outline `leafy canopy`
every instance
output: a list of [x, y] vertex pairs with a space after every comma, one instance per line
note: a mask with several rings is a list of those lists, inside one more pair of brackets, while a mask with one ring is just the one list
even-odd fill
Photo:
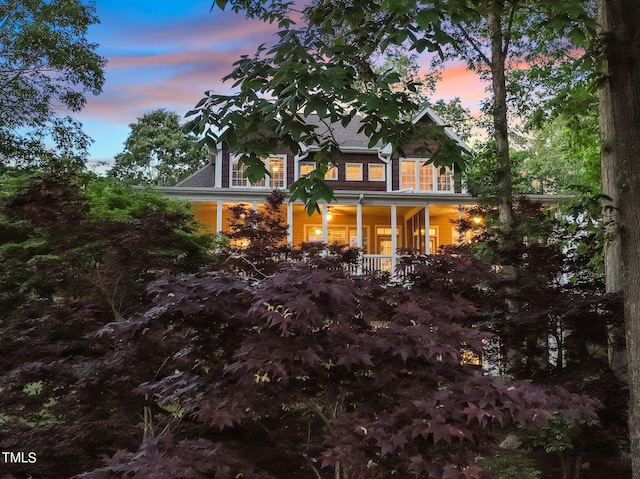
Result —
[[[278, 22], [281, 29], [278, 33], [278, 42], [272, 47], [260, 46], [254, 56], [244, 56], [234, 64], [235, 68], [226, 78], [240, 91], [232, 95], [219, 95], [210, 91], [188, 115], [192, 117], [186, 128], [199, 134], [206, 133], [206, 140], [212, 145], [224, 140], [234, 150], [243, 154], [242, 161], [248, 166], [244, 176], [255, 182], [268, 173], [259, 158], [274, 152], [278, 146], [285, 147], [297, 154], [310, 145], [318, 145], [320, 150], [315, 156], [317, 171], [303, 177], [290, 186], [293, 200], [300, 199], [306, 202], [310, 212], [317, 211], [318, 200], [332, 200], [332, 191], [324, 182], [324, 172], [340, 155], [339, 146], [330, 134], [324, 134], [331, 124], [347, 124], [357, 117], [361, 124], [360, 131], [369, 137], [371, 146], [377, 143], [391, 144], [398, 154], [417, 130], [410, 120], [421, 107], [412, 99], [419, 86], [412, 78], [404, 84], [405, 88], [396, 88], [402, 82], [399, 73], [390, 68], [377, 73], [372, 70], [373, 61], [391, 45], [401, 45], [404, 40], [415, 39], [415, 51], [437, 51], [439, 33], [415, 36], [419, 27], [404, 28], [413, 13], [403, 7], [396, 11], [363, 1], [349, 8], [339, 26], [337, 15], [345, 11], [320, 2], [304, 9], [303, 16], [306, 24], [295, 28], [290, 3], [271, 2], [267, 7], [260, 2], [232, 2], [234, 10], [246, 9], [248, 16]], [[445, 135], [443, 127], [434, 127], [424, 136], [439, 140], [439, 149], [428, 155], [437, 166], [464, 165], [462, 147]], [[311, 114], [316, 114], [325, 125], [310, 125], [304, 119]], [[223, 8], [227, 2], [218, 2]]]
[[[104, 81], [103, 69], [107, 61], [95, 52], [97, 45], [86, 38], [88, 27], [98, 22], [94, 7], [79, 0], [1, 0], [0, 5], [0, 159], [16, 164], [57, 163], [63, 160], [76, 166], [82, 161], [90, 140], [82, 132], [80, 124], [68, 116], [60, 115], [61, 110], [76, 112], [81, 110], [86, 102], [86, 94], [99, 94]], [[54, 149], [46, 148], [50, 141], [56, 144]]]
[[131, 131], [125, 143], [125, 150], [116, 156], [115, 165], [108, 174], [129, 184], [150, 184], [166, 186], [172, 186], [206, 164], [207, 152], [205, 147], [199, 143], [194, 135], [182, 131], [178, 114], [164, 109], [158, 109], [145, 114], [134, 123], [129, 125]]
[[[376, 61], [388, 54], [392, 55], [400, 49], [411, 54], [430, 52], [444, 59], [454, 56], [468, 60], [473, 69], [499, 77], [498, 66], [504, 68], [513, 41], [518, 53], [508, 59], [514, 65], [521, 61], [532, 62], [535, 55], [556, 59], [574, 43], [584, 38], [585, 2], [574, 5], [569, 2], [482, 2], [472, 5], [463, 0], [418, 2], [315, 1], [298, 12], [293, 2], [278, 0], [270, 2], [255, 0], [217, 0], [213, 6], [247, 12], [246, 16], [279, 24], [278, 41], [272, 46], [261, 45], [254, 56], [245, 55], [234, 64], [234, 69], [227, 77], [239, 91], [231, 95], [220, 95], [209, 92], [188, 115], [194, 117], [185, 127], [199, 134], [204, 133], [210, 145], [224, 140], [234, 150], [243, 154], [242, 160], [248, 167], [244, 176], [255, 182], [268, 173], [259, 158], [274, 152], [278, 145], [288, 147], [295, 155], [311, 144], [320, 145], [320, 151], [315, 158], [320, 171], [305, 176], [291, 185], [292, 199], [304, 199], [310, 212], [317, 211], [317, 201], [333, 199], [332, 191], [322, 180], [328, 165], [339, 159], [339, 147], [330, 135], [321, 135], [326, 130], [307, 123], [304, 117], [314, 113], [328, 124], [349, 123], [358, 115], [361, 123], [360, 131], [370, 137], [370, 144], [391, 144], [397, 154], [402, 154], [402, 147], [416, 131], [408, 119], [419, 109], [414, 96], [421, 86], [414, 78], [403, 82], [395, 69], [376, 70]], [[421, 133], [420, 138], [432, 137], [439, 141], [439, 149], [426, 154], [436, 166], [455, 165], [463, 167], [465, 163], [460, 146], [448, 140], [441, 129]], [[499, 17], [500, 55], [494, 59], [487, 50], [491, 34], [488, 20], [492, 15]], [[506, 137], [507, 124], [493, 126]], [[556, 42], [548, 32], [553, 30], [555, 37], [560, 26], [562, 34]], [[544, 45], [544, 49], [530, 48], [533, 41]]]

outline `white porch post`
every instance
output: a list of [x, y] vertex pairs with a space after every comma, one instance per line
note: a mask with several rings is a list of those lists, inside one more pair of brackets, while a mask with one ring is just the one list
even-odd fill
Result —
[[293, 244], [293, 205], [291, 202], [287, 202], [287, 218], [288, 232], [287, 239], [288, 243], [292, 246]]
[[356, 206], [357, 235], [357, 242], [356, 246], [361, 250], [360, 254], [360, 258], [357, 265], [357, 274], [362, 274], [363, 266], [363, 257], [364, 253], [363, 248], [363, 224], [362, 209], [362, 205], [359, 201]]
[[222, 188], [222, 167], [223, 155], [222, 144], [217, 144], [217, 151], [215, 156], [214, 173], [214, 188]]
[[429, 204], [428, 202], [425, 206], [425, 254], [431, 254], [430, 247], [430, 225], [429, 208]]
[[394, 276], [396, 268], [396, 258], [398, 245], [397, 244], [397, 208], [396, 204], [391, 204], [391, 242], [392, 258], [391, 267], [392, 269], [391, 274]]
[[328, 209], [328, 204], [324, 203], [323, 202], [321, 211], [322, 217], [322, 239], [323, 243], [328, 243], [328, 221], [327, 217]]
[[216, 230], [217, 234], [222, 232], [223, 222], [223, 204], [221, 200], [216, 201]]

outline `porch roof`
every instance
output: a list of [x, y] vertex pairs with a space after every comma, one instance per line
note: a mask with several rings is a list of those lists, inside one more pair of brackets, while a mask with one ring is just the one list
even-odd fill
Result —
[[[477, 204], [478, 199], [466, 193], [422, 192], [406, 192], [398, 191], [390, 192], [334, 191], [334, 195], [338, 204], [351, 204], [386, 205], [393, 204], [411, 206], [426, 204], [441, 204], [470, 205]], [[272, 190], [267, 188], [230, 188], [192, 187], [182, 186], [180, 187], [155, 187], [154, 190], [172, 198], [196, 202], [211, 202], [215, 201], [236, 202], [262, 202]], [[562, 201], [570, 198], [570, 195], [541, 195], [525, 195], [529, 199], [547, 205], [556, 205]], [[284, 189], [285, 197], [289, 197], [288, 191]]]

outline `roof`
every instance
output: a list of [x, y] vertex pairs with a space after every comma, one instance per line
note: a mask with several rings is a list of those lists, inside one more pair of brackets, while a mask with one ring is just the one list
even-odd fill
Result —
[[[356, 115], [346, 127], [339, 122], [327, 124], [317, 115], [310, 115], [304, 118], [308, 124], [319, 126], [318, 133], [323, 134], [329, 134], [329, 130], [343, 152], [352, 152], [356, 151], [376, 153], [380, 151], [387, 152], [391, 151], [388, 145], [378, 142], [373, 147], [369, 148], [369, 138], [363, 133], [358, 131], [362, 125], [361, 116]], [[215, 168], [213, 164], [208, 164], [177, 184], [175, 186], [185, 188], [196, 187], [214, 187]], [[420, 121], [424, 118], [428, 118], [436, 124], [444, 127], [445, 133], [467, 151], [472, 151], [443, 121], [431, 108], [424, 108], [413, 120], [414, 124]], [[319, 147], [313, 144], [309, 149], [313, 151]]]
[[[343, 150], [356, 149], [369, 149], [369, 138], [363, 133], [358, 131], [362, 125], [362, 117], [358, 115], [354, 116], [351, 122], [345, 127], [340, 122], [332, 123], [326, 123], [316, 114], [305, 116], [305, 121], [311, 125], [316, 125], [320, 128], [316, 129], [320, 135], [328, 135], [330, 131], [337, 143]], [[371, 148], [373, 149], [381, 149], [384, 145], [379, 142]]]
[[198, 170], [183, 180], [177, 183], [175, 186], [188, 188], [195, 187], [209, 187], [211, 188], [215, 186], [214, 181], [215, 175], [214, 164], [207, 164], [207, 165]]

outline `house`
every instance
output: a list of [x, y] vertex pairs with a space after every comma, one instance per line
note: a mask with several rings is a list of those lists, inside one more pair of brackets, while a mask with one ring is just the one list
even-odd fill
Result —
[[[410, 248], [428, 254], [436, 251], [440, 246], [457, 243], [458, 237], [455, 221], [463, 215], [461, 207], [475, 203], [474, 199], [467, 194], [453, 168], [439, 168], [425, 164], [426, 158], [410, 145], [404, 147], [404, 157], [393, 157], [390, 145], [368, 146], [369, 139], [358, 131], [357, 117], [348, 127], [332, 126], [332, 134], [339, 144], [342, 155], [324, 177], [334, 190], [336, 202], [321, 205], [321, 214], [308, 215], [302, 203], [288, 203], [282, 213], [289, 226], [289, 242], [293, 245], [311, 241], [336, 242], [361, 248], [363, 252], [361, 269], [395, 271], [398, 248]], [[239, 155], [235, 155], [224, 143], [210, 155], [209, 164], [173, 187], [159, 187], [158, 190], [169, 196], [190, 201], [197, 219], [206, 224], [215, 232], [224, 232], [228, 227], [229, 205], [243, 203], [258, 209], [263, 207], [264, 198], [274, 188], [287, 191], [288, 185], [314, 168], [314, 151], [318, 150], [312, 146], [297, 156], [285, 150], [263, 159], [270, 175], [257, 184], [249, 184], [238, 164]], [[441, 119], [427, 107], [414, 118], [413, 122], [445, 126]], [[444, 132], [464, 149], [470, 150], [448, 126]]]

